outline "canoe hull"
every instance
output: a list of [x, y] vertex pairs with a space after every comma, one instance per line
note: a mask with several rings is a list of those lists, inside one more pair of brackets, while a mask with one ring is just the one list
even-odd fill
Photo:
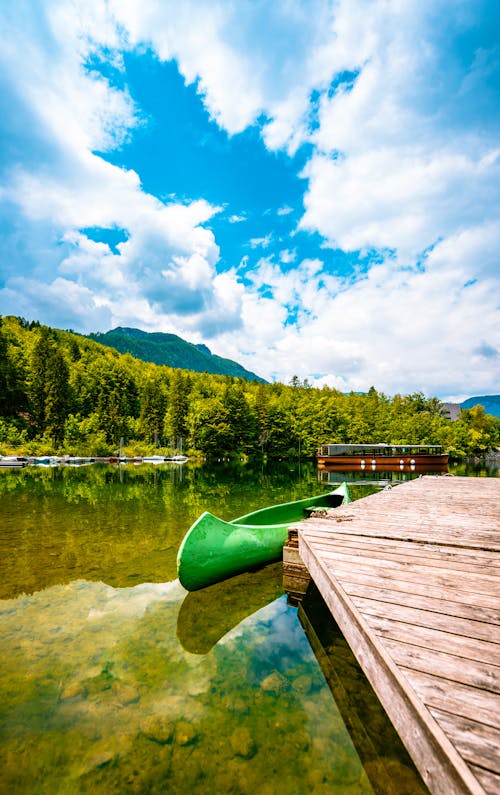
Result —
[[208, 512], [203, 513], [191, 527], [181, 543], [177, 558], [177, 569], [180, 582], [187, 590], [192, 591], [281, 558], [283, 546], [287, 538], [287, 530], [290, 525], [307, 517], [310, 511], [317, 507], [332, 507], [349, 501], [347, 486], [343, 483], [335, 491], [291, 503], [268, 507], [228, 522], [221, 519]]

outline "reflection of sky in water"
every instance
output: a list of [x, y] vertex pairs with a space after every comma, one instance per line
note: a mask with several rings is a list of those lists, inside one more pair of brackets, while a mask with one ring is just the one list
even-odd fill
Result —
[[[283, 597], [262, 608], [227, 633], [206, 655], [187, 653], [176, 638], [177, 615], [186, 593], [177, 581], [118, 589], [99, 583], [78, 581], [1, 603], [2, 656], [1, 667], [2, 760], [0, 782], [6, 792], [78, 793], [91, 785], [95, 792], [160, 791], [168, 785], [168, 791], [266, 791], [266, 786], [293, 779], [293, 788], [267, 791], [314, 792], [315, 781], [353, 780], [357, 792], [372, 792], [336, 710], [334, 702], [295, 614]], [[293, 752], [291, 759], [283, 752], [288, 743]], [[340, 759], [341, 769], [331, 762]]]

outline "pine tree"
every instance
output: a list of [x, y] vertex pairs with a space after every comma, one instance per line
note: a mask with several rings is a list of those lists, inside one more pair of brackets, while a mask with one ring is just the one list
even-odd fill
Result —
[[64, 436], [64, 425], [71, 408], [71, 391], [69, 383], [69, 369], [63, 354], [52, 337], [47, 327], [42, 327], [31, 357], [31, 370], [29, 382], [29, 399], [31, 419], [35, 434], [42, 435], [46, 433], [52, 436], [56, 444], [60, 443]]
[[55, 444], [59, 444], [63, 441], [64, 435], [65, 423], [72, 406], [72, 395], [69, 383], [69, 368], [63, 355], [59, 349], [55, 349], [52, 353], [49, 363], [46, 387], [45, 419], [46, 425], [46, 430], [54, 440]]
[[186, 437], [188, 429], [188, 416], [189, 404], [190, 382], [189, 376], [181, 370], [174, 370], [171, 378], [168, 396], [168, 407], [165, 418], [164, 430], [167, 437], [172, 437], [176, 439]]
[[22, 393], [20, 389], [18, 374], [14, 363], [9, 354], [8, 341], [3, 331], [2, 324], [2, 320], [0, 317], [0, 417], [14, 416], [20, 409], [24, 408], [22, 398]]
[[154, 375], [146, 380], [141, 393], [141, 402], [140, 425], [142, 433], [148, 442], [157, 442], [162, 434], [163, 428], [163, 424], [167, 406], [167, 397], [165, 383], [165, 379], [158, 375]]
[[48, 327], [42, 327], [39, 336], [32, 353], [30, 365], [29, 390], [29, 401], [31, 420], [35, 434], [43, 435], [46, 428], [47, 400], [47, 387], [49, 368], [49, 364], [54, 348], [54, 342], [50, 337]]

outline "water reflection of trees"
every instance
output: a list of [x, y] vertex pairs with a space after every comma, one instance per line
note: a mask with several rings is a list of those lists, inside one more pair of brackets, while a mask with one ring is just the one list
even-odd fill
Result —
[[232, 518], [263, 505], [295, 499], [321, 490], [312, 467], [292, 472], [288, 465], [274, 465], [263, 471], [258, 467], [222, 463], [214, 466], [140, 465], [113, 466], [97, 464], [81, 467], [28, 468], [0, 473], [0, 498], [2, 502], [2, 535], [0, 539], [0, 594], [4, 598], [79, 579], [100, 580], [115, 587], [135, 585], [144, 582], [163, 582], [176, 578], [176, 555], [181, 539], [194, 520], [206, 509], [226, 518]]

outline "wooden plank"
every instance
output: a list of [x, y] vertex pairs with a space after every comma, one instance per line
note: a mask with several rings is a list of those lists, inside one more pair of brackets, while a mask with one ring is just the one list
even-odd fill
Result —
[[[465, 516], [470, 517], [472, 512], [481, 518], [492, 513], [491, 500], [497, 497], [496, 487], [493, 482], [491, 494], [477, 493], [474, 487], [474, 496], [470, 502], [458, 499], [457, 494], [450, 490], [446, 493], [440, 494], [443, 489], [442, 484], [438, 484], [437, 492], [427, 481], [419, 492], [419, 487], [411, 484], [404, 484], [394, 489], [377, 492], [365, 498], [365, 504], [362, 509], [353, 503], [347, 506], [343, 506], [343, 510], [347, 509], [352, 512], [361, 512], [366, 515], [381, 513], [385, 513], [385, 505], [391, 504], [391, 515], [403, 515], [413, 509], [414, 505], [419, 505], [419, 512], [417, 518], [423, 520], [437, 513], [441, 514], [445, 520], [449, 517]], [[446, 510], [442, 511], [443, 505]]]
[[500, 666], [475, 661], [468, 659], [464, 665], [464, 658], [456, 655], [427, 648], [416, 646], [410, 642], [406, 643], [386, 639], [385, 644], [396, 664], [402, 668], [407, 668], [425, 673], [431, 673], [454, 682], [459, 682], [477, 687], [500, 695]]
[[409, 640], [415, 645], [443, 652], [449, 652], [465, 660], [469, 659], [494, 665], [498, 664], [498, 644], [492, 644], [485, 641], [467, 638], [416, 625], [406, 624], [368, 615], [366, 619], [378, 637], [388, 638], [395, 641], [408, 642]]
[[499, 763], [500, 731], [465, 718], [457, 717], [437, 708], [431, 708], [430, 712], [453, 740], [455, 746], [466, 760], [486, 770], [497, 772]]
[[342, 549], [336, 548], [332, 550], [331, 545], [321, 542], [316, 544], [316, 548], [323, 551], [326, 558], [334, 559], [340, 563], [345, 562], [359, 566], [368, 565], [372, 567], [391, 568], [407, 571], [415, 571], [420, 574], [441, 574], [441, 568], [447, 574], [465, 576], [466, 580], [470, 580], [469, 575], [481, 578], [481, 582], [490, 589], [500, 592], [500, 573], [488, 574], [483, 567], [464, 565], [457, 560], [447, 561], [447, 565], [440, 565], [431, 559], [415, 557], [410, 546], [405, 559], [400, 556], [395, 556], [389, 552], [384, 556], [380, 555], [362, 554], [355, 555], [347, 553]]
[[[497, 582], [496, 578], [488, 578], [488, 575], [475, 575], [469, 572], [461, 572], [457, 570], [442, 570], [436, 567], [416, 567], [410, 562], [404, 568], [389, 561], [376, 567], [377, 574], [381, 579], [390, 581], [402, 579], [409, 583], [414, 582], [431, 581], [434, 587], [440, 586], [445, 589], [460, 586], [460, 589], [490, 595]], [[332, 551], [326, 550], [321, 550], [320, 554], [333, 571], [338, 572], [339, 576], [343, 573], [348, 573], [354, 564], [359, 572], [373, 573], [376, 569], [370, 560], [360, 560], [355, 563], [351, 561], [344, 561]]]
[[[419, 608], [452, 616], [466, 618], [488, 623], [500, 623], [500, 610], [473, 604], [467, 601], [468, 592], [460, 592], [462, 601], [455, 601], [451, 598], [443, 598], [443, 591], [434, 588], [430, 594], [431, 589], [424, 587], [420, 593], [412, 592], [412, 607]], [[342, 583], [345, 590], [352, 597], [364, 597], [395, 605], [404, 605], [408, 604], [407, 589], [407, 584], [402, 584], [400, 590], [384, 588], [379, 587], [377, 575], [371, 576], [368, 584], [365, 577], [357, 578], [362, 582], [354, 581], [355, 575], [350, 579], [343, 578]], [[492, 599], [493, 604], [499, 601]]]
[[[391, 495], [381, 493], [365, 498], [366, 502], [362, 509], [355, 503], [340, 506], [332, 511], [338, 516], [347, 515], [353, 516], [362, 515], [369, 519], [374, 517], [385, 521], [396, 519], [401, 522], [411, 516], [413, 525], [425, 524], [438, 515], [441, 522], [448, 524], [452, 521], [465, 521], [472, 524], [476, 524], [472, 517], [477, 518], [480, 524], [484, 524], [487, 518], [495, 514], [489, 500], [482, 495], [476, 499], [473, 506], [469, 505], [457, 506], [453, 497], [439, 501], [436, 495], [429, 494], [415, 499], [407, 492], [402, 496], [404, 489], [397, 489], [395, 494]], [[391, 509], [389, 514], [386, 508], [389, 504]], [[418, 514], [415, 515], [415, 507], [418, 507]]]
[[[439, 519], [439, 530], [444, 533], [453, 531], [455, 527], [462, 525], [469, 526], [478, 531], [487, 533], [492, 530], [489, 524], [493, 516], [489, 513], [470, 512], [466, 514], [458, 513], [452, 514], [448, 513], [444, 516], [440, 516], [438, 511], [422, 516], [420, 504], [408, 505], [405, 511], [394, 510], [394, 506], [390, 506], [390, 511], [385, 507], [379, 511], [364, 510], [362, 514], [356, 508], [356, 504], [352, 503], [347, 506], [339, 507], [322, 516], [312, 517], [316, 523], [332, 522], [345, 525], [352, 522], [356, 522], [361, 516], [367, 525], [374, 524], [387, 528], [404, 529], [406, 525], [411, 525], [413, 530], [428, 529], [438, 517]], [[494, 532], [493, 538], [498, 540], [498, 532]], [[414, 515], [419, 510], [418, 516]]]
[[441, 678], [431, 674], [408, 669], [403, 667], [402, 669], [408, 677], [412, 686], [420, 696], [423, 702], [430, 708], [435, 708], [469, 720], [474, 723], [478, 723], [494, 728], [493, 735], [497, 732], [500, 712], [500, 696], [489, 691], [485, 692], [479, 688]]
[[497, 795], [500, 791], [500, 775], [476, 766], [471, 763], [470, 766], [472, 771], [482, 786], [487, 795]]
[[409, 541], [425, 543], [431, 538], [436, 543], [449, 546], [459, 546], [465, 535], [467, 539], [467, 548], [496, 552], [500, 551], [500, 534], [496, 535], [489, 533], [487, 528], [483, 533], [463, 522], [457, 527], [457, 522], [452, 522], [449, 528], [441, 525], [438, 530], [435, 525], [435, 518], [430, 521], [428, 527], [407, 526], [402, 528], [400, 524], [386, 522], [382, 525], [380, 521], [358, 523], [358, 517], [354, 523], [354, 517], [341, 515], [328, 519], [314, 518], [308, 521], [313, 521], [315, 532], [324, 529], [326, 537], [331, 536], [335, 531], [337, 525], [341, 525], [343, 534], [360, 535], [391, 540]]
[[[420, 577], [418, 573], [403, 571], [375, 570], [369, 566], [355, 569], [351, 566], [334, 565], [330, 559], [327, 564], [336, 571], [338, 577], [347, 583], [357, 581], [370, 582], [370, 578], [376, 577], [379, 587], [385, 587], [397, 590], [406, 590], [406, 593], [413, 593], [413, 589], [426, 589], [423, 584], [427, 581]], [[472, 597], [478, 604], [496, 608], [498, 599], [490, 594], [472, 587], [470, 582], [459, 581], [444, 574], [438, 578], [434, 578], [429, 587], [437, 598], [447, 598], [453, 601], [470, 601]]]
[[494, 596], [474, 592], [474, 604], [471, 604], [471, 592], [456, 586], [443, 589], [421, 581], [409, 583], [402, 575], [397, 578], [392, 578], [389, 586], [383, 583], [378, 575], [364, 572], [360, 573], [352, 566], [348, 571], [342, 574], [342, 585], [348, 593], [361, 589], [365, 586], [367, 590], [375, 589], [382, 594], [386, 589], [389, 593], [399, 594], [398, 598], [405, 598], [405, 604], [408, 600], [407, 595], [410, 590], [413, 597], [422, 597], [440, 601], [446, 600], [450, 605], [454, 605], [458, 609], [462, 606], [468, 606], [473, 612], [476, 605], [481, 610], [487, 611], [494, 617], [498, 611], [498, 599]]
[[[488, 641], [496, 644], [500, 644], [500, 626], [475, 620], [461, 618], [405, 605], [396, 605], [380, 601], [375, 598], [354, 597], [353, 601], [364, 616], [375, 616], [389, 619], [414, 626], [428, 627], [449, 634]], [[497, 647], [497, 660], [500, 659], [500, 645]]]
[[[476, 550], [471, 554], [463, 547], [440, 546], [432, 543], [420, 544], [406, 541], [388, 540], [383, 541], [373, 537], [355, 536], [349, 536], [335, 532], [335, 549], [359, 556], [384, 557], [388, 553], [396, 559], [405, 560], [410, 552], [415, 559], [428, 560], [441, 567], [447, 567], [450, 561], [464, 565], [479, 568], [485, 573], [500, 576], [500, 559], [494, 558], [491, 553], [480, 550]], [[314, 527], [303, 530], [309, 539], [317, 539], [318, 544], [331, 544], [331, 533], [315, 533]]]
[[[374, 519], [385, 522], [403, 523], [410, 517], [413, 526], [426, 525], [437, 516], [445, 526], [451, 523], [463, 521], [475, 525], [475, 518], [482, 525], [495, 514], [490, 502], [496, 497], [484, 498], [483, 494], [475, 502], [473, 510], [470, 505], [464, 506], [458, 510], [451, 508], [452, 499], [438, 502], [434, 495], [428, 495], [424, 498], [413, 499], [406, 493], [403, 499], [398, 501], [397, 495], [401, 495], [402, 490], [398, 488], [396, 496], [390, 495], [377, 494], [364, 498], [365, 504], [361, 510], [358, 501], [329, 510], [326, 516], [347, 517], [354, 518], [362, 515], [368, 520]], [[390, 512], [386, 509], [390, 505]]]

